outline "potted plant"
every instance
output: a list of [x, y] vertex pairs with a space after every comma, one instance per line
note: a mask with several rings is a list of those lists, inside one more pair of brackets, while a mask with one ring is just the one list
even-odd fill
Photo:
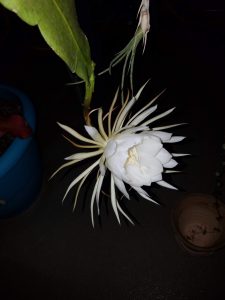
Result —
[[[95, 64], [92, 60], [88, 40], [79, 25], [74, 0], [61, 0], [57, 1], [47, 0], [29, 0], [29, 7], [26, 0], [0, 0], [3, 5], [14, 12], [22, 19], [30, 25], [37, 25], [44, 38], [50, 46], [66, 63], [72, 72], [79, 77], [85, 86], [83, 109], [85, 123], [84, 125], [87, 135], [84, 136], [67, 125], [58, 124], [67, 134], [66, 139], [82, 151], [66, 157], [67, 162], [62, 165], [53, 175], [63, 168], [73, 166], [86, 159], [96, 159], [71, 182], [65, 194], [64, 199], [73, 187], [77, 186], [74, 209], [83, 183], [93, 171], [97, 171], [97, 176], [90, 202], [92, 224], [94, 225], [94, 211], [96, 206], [97, 213], [100, 213], [99, 199], [101, 194], [102, 186], [106, 173], [111, 177], [109, 186], [111, 203], [118, 222], [120, 223], [120, 214], [127, 218], [133, 225], [132, 221], [122, 208], [117, 192], [121, 193], [129, 200], [129, 194], [127, 190], [129, 186], [143, 198], [155, 202], [142, 187], [154, 184], [169, 188], [177, 189], [163, 179], [163, 173], [177, 172], [172, 170], [178, 163], [174, 158], [187, 154], [171, 153], [166, 149], [166, 144], [182, 141], [185, 137], [175, 136], [165, 130], [182, 124], [170, 124], [166, 126], [155, 125], [155, 122], [170, 114], [175, 108], [156, 114], [157, 106], [156, 101], [162, 93], [158, 95], [135, 113], [134, 108], [147, 82], [136, 92], [133, 87], [133, 75], [134, 59], [138, 45], [143, 41], [143, 52], [145, 51], [148, 33], [150, 29], [150, 21], [149, 0], [141, 0], [138, 12], [139, 20], [136, 31], [127, 46], [116, 56], [102, 73], [111, 72], [112, 68], [121, 62], [124, 62], [121, 78], [120, 87], [116, 92], [108, 111], [104, 114], [102, 108], [95, 110], [97, 115], [95, 125], [90, 112], [91, 100], [95, 85]], [[128, 71], [129, 75], [130, 96], [125, 97], [125, 77]]]
[[1, 144], [0, 167], [0, 216], [1, 218], [13, 216], [21, 212], [28, 207], [36, 199], [41, 183], [41, 165], [37, 145], [33, 133], [35, 132], [36, 122], [34, 109], [32, 103], [26, 95], [20, 91], [10, 86], [0, 85], [0, 104], [4, 103], [4, 106], [0, 105], [0, 140]]

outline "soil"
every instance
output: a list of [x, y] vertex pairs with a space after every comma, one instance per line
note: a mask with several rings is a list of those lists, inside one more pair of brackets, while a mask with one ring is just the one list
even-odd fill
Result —
[[[19, 100], [18, 99], [14, 99], [9, 101], [5, 99], [0, 98], [0, 118], [3, 117], [8, 117], [15, 114], [19, 114], [22, 115], [22, 108]], [[0, 137], [0, 155], [2, 155], [10, 145], [13, 142], [14, 138], [11, 134], [7, 133], [1, 136]]]

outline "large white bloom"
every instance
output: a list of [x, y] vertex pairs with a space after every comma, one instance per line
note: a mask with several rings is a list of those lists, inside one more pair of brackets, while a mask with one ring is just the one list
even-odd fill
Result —
[[[187, 155], [181, 154], [169, 153], [164, 147], [163, 143], [172, 143], [179, 142], [185, 138], [181, 136], [172, 136], [172, 133], [162, 131], [182, 124], [176, 124], [165, 126], [149, 128], [149, 125], [172, 112], [173, 108], [149, 119], [146, 119], [157, 110], [157, 105], [152, 105], [162, 93], [158, 95], [144, 107], [133, 116], [128, 118], [131, 109], [138, 99], [144, 87], [144, 85], [131, 100], [127, 99], [123, 105], [112, 123], [112, 113], [115, 108], [115, 104], [117, 99], [117, 91], [108, 113], [104, 118], [102, 108], [98, 109], [98, 131], [95, 127], [89, 126], [84, 126], [91, 139], [83, 136], [71, 128], [65, 125], [60, 124], [58, 125], [71, 135], [86, 144], [78, 144], [67, 138], [75, 147], [90, 149], [94, 149], [94, 151], [76, 153], [66, 158], [68, 162], [62, 165], [52, 176], [65, 167], [73, 165], [85, 159], [99, 156], [99, 158], [73, 180], [69, 186], [64, 196], [63, 200], [74, 186], [79, 183], [76, 193], [74, 207], [75, 208], [79, 192], [84, 182], [90, 173], [96, 168], [98, 168], [97, 177], [91, 200], [91, 213], [92, 223], [94, 226], [94, 218], [93, 213], [95, 200], [96, 201], [98, 214], [99, 214], [99, 200], [103, 181], [107, 168], [111, 174], [110, 189], [111, 203], [119, 223], [120, 223], [119, 211], [132, 223], [132, 221], [125, 213], [120, 206], [116, 196], [115, 185], [125, 197], [129, 199], [129, 195], [126, 188], [125, 184], [130, 185], [139, 195], [148, 200], [155, 202], [149, 196], [142, 186], [150, 186], [153, 182], [162, 186], [175, 189], [174, 187], [162, 179], [163, 172], [178, 172], [170, 170], [178, 164], [173, 157]], [[105, 129], [103, 122], [107, 122], [107, 132]]]
[[[145, 132], [138, 134], [120, 134], [109, 141], [105, 149], [106, 165], [107, 167], [117, 179], [121, 180], [129, 184], [133, 187], [139, 187], [145, 185], [150, 186], [152, 182], [161, 182], [162, 178], [162, 174], [164, 167], [174, 167], [177, 163], [172, 159], [172, 155], [168, 151], [163, 148], [162, 140], [159, 136], [160, 134], [168, 136], [162, 132], [153, 131], [151, 132]], [[165, 142], [164, 138], [163, 142]]]

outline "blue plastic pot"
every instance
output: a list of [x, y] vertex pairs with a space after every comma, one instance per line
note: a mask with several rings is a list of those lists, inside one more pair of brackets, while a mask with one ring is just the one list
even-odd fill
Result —
[[[0, 157], [0, 218], [12, 217], [22, 212], [30, 206], [37, 198], [41, 185], [42, 177], [40, 157], [35, 139], [33, 136], [25, 139], [16, 138], [4, 153]], [[9, 101], [12, 101], [16, 97], [21, 103], [24, 117], [34, 132], [35, 132], [36, 122], [34, 108], [27, 96], [20, 91], [14, 88], [8, 86], [0, 85], [0, 97]]]

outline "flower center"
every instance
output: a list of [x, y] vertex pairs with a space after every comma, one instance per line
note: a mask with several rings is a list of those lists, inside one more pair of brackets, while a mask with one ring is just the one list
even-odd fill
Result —
[[128, 151], [128, 157], [125, 163], [125, 167], [126, 166], [129, 164], [134, 165], [136, 164], [137, 166], [138, 162], [138, 153], [135, 146], [131, 147]]

